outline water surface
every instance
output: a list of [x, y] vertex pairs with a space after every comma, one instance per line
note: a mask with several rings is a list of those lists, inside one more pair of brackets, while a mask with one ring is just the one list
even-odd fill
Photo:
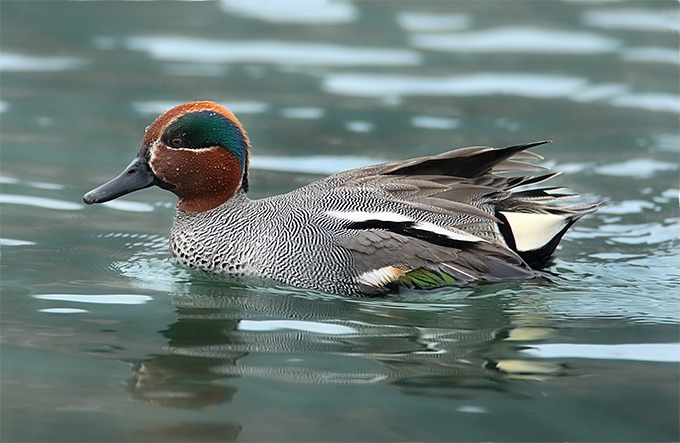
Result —
[[[1, 19], [1, 171], [0, 175], [2, 368], [1, 439], [13, 441], [679, 441], [680, 279], [678, 243], [679, 74], [677, 2], [319, 2], [308, 0], [284, 6], [259, 2], [3, 2]], [[452, 147], [482, 144], [500, 146], [545, 139], [556, 141], [540, 150], [548, 167], [566, 171], [554, 181], [583, 193], [582, 201], [605, 201], [602, 209], [582, 220], [563, 240], [552, 270], [560, 275], [551, 283], [498, 284], [371, 299], [357, 299], [248, 282], [222, 282], [192, 274], [170, 263], [166, 242], [174, 208], [173, 195], [153, 188], [104, 205], [85, 208], [81, 194], [117, 174], [135, 154], [144, 127], [170, 106], [195, 99], [211, 99], [230, 107], [245, 124], [253, 144], [252, 198], [263, 197], [295, 188], [336, 171], [382, 161], [437, 153]]]

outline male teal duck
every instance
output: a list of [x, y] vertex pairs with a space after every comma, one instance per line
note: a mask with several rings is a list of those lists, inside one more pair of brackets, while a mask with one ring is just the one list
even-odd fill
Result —
[[119, 176], [84, 195], [85, 204], [101, 203], [155, 185], [172, 192], [179, 198], [170, 235], [170, 249], [177, 262], [188, 267], [212, 273], [273, 279], [287, 285], [349, 295], [377, 295], [395, 291], [402, 287], [420, 289], [480, 282], [493, 282], [540, 277], [563, 236], [576, 220], [597, 208], [597, 204], [574, 206], [556, 206], [551, 203], [568, 195], [554, 193], [558, 188], [518, 188], [547, 181], [558, 173], [500, 174], [544, 169], [521, 160], [542, 158], [525, 150], [547, 142], [538, 142], [497, 149], [486, 147], [467, 147], [432, 156], [369, 166], [338, 173], [285, 194], [257, 200], [247, 198], [250, 142], [242, 125], [230, 111], [212, 101], [186, 103], [170, 109], [147, 127], [137, 156]]

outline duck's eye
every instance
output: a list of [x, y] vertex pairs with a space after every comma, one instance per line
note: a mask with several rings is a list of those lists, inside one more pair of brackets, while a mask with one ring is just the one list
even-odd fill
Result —
[[178, 147], [182, 146], [183, 142], [183, 139], [179, 137], [173, 137], [170, 142], [171, 146], [176, 147]]

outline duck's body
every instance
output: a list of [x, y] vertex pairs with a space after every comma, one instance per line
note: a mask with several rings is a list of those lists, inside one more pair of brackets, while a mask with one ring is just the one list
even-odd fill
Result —
[[550, 188], [516, 191], [517, 187], [542, 182], [557, 174], [530, 176], [502, 176], [497, 173], [542, 169], [519, 160], [541, 158], [524, 150], [543, 142], [500, 149], [483, 147], [465, 148], [434, 156], [360, 168], [339, 173], [286, 194], [252, 201], [246, 195], [248, 182], [247, 165], [249, 142], [244, 130], [230, 112], [211, 102], [193, 102], [169, 110], [148, 128], [137, 158], [119, 177], [85, 195], [86, 203], [102, 202], [154, 184], [175, 192], [180, 198], [170, 237], [171, 252], [181, 265], [214, 273], [263, 277], [293, 286], [346, 294], [383, 294], [399, 287], [430, 288], [455, 284], [531, 278], [541, 275], [561, 237], [576, 220], [597, 206], [559, 207], [545, 205], [564, 195], [549, 195]]

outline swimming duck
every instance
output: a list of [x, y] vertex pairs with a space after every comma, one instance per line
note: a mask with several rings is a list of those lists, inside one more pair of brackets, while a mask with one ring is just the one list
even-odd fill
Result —
[[543, 158], [526, 150], [548, 142], [542, 141], [497, 149], [489, 147], [468, 147], [429, 156], [359, 168], [341, 172], [282, 195], [252, 201], [247, 197], [250, 142], [245, 130], [232, 112], [214, 102], [202, 101], [179, 105], [165, 112], [146, 129], [137, 155], [119, 176], [83, 195], [86, 204], [101, 203], [153, 185], [171, 191], [179, 198], [170, 235], [170, 248], [175, 260], [184, 266], [212, 273], [273, 279], [287, 285], [349, 295], [379, 295], [405, 288], [425, 289], [479, 282], [494, 282], [541, 277], [563, 235], [580, 217], [596, 209], [597, 205], [557, 206], [550, 204], [569, 195], [554, 193], [559, 188], [518, 188], [543, 182], [559, 173], [536, 173], [543, 168], [524, 161]]

